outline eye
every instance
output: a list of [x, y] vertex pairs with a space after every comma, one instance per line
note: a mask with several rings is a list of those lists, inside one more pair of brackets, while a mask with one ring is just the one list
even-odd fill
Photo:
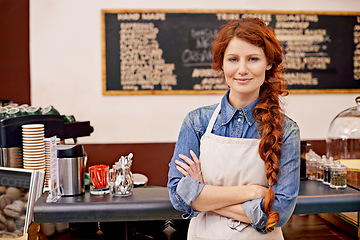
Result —
[[236, 62], [238, 59], [235, 57], [229, 57], [228, 60], [230, 62]]
[[250, 56], [249, 61], [254, 62], [258, 61], [260, 59], [257, 57], [251, 57]]

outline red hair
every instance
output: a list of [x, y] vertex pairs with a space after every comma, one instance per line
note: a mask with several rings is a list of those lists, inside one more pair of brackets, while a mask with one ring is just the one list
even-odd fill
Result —
[[272, 65], [271, 69], [266, 71], [264, 84], [260, 87], [259, 101], [257, 105], [254, 109], [255, 118], [260, 127], [259, 132], [261, 136], [259, 147], [259, 154], [265, 163], [266, 169], [266, 175], [270, 187], [267, 192], [264, 202], [264, 207], [265, 213], [268, 217], [266, 225], [266, 231], [272, 231], [274, 225], [278, 223], [279, 219], [279, 214], [271, 209], [275, 196], [272, 186], [277, 183], [277, 176], [279, 172], [279, 160], [281, 156], [282, 132], [282, 121], [283, 114], [280, 105], [279, 97], [287, 95], [286, 86], [286, 80], [281, 77], [281, 73], [283, 70], [282, 62], [283, 60], [281, 47], [272, 30], [260, 18], [244, 18], [231, 21], [223, 27], [215, 39], [213, 45], [213, 63], [212, 68], [222, 73], [223, 60], [225, 51], [231, 39], [238, 38], [263, 49], [268, 64]]

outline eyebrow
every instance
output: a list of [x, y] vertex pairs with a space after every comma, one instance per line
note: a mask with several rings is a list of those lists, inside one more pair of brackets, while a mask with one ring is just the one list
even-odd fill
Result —
[[[225, 56], [239, 56], [239, 54], [233, 53], [229, 53], [227, 54], [223, 55]], [[246, 55], [247, 56], [251, 56], [255, 55], [258, 56], [262, 56], [262, 54], [256, 53], [251, 53]]]

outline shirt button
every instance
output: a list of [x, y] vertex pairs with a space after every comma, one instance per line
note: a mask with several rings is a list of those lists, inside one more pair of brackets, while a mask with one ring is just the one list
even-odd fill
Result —
[[242, 121], [241, 120], [241, 118], [238, 118], [238, 122]]

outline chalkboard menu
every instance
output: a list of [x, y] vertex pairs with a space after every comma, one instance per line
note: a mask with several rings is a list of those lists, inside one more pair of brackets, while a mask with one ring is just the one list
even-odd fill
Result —
[[249, 11], [201, 11], [129, 10], [102, 10], [103, 80], [103, 95], [126, 94], [221, 94], [228, 89], [217, 72], [211, 69], [212, 57], [210, 46], [219, 29], [230, 20], [245, 17], [259, 17], [272, 27], [283, 48], [284, 54], [285, 79], [287, 79], [290, 92], [299, 93], [337, 93], [360, 92], [360, 12], [346, 13], [324, 12], [271, 12]]

